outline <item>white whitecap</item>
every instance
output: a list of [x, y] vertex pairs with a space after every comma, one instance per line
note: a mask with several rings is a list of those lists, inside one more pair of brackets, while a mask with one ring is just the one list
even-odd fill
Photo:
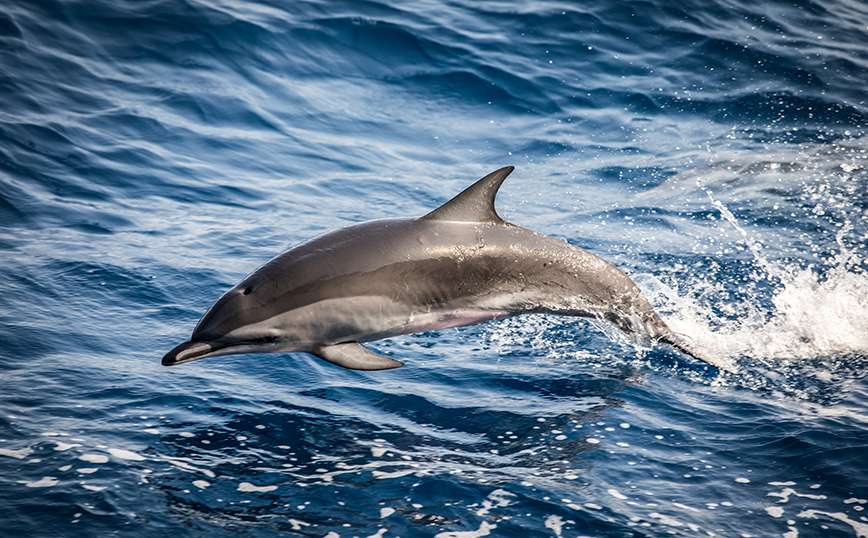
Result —
[[554, 532], [556, 537], [561, 538], [562, 534], [563, 521], [561, 517], [556, 515], [551, 515], [546, 518], [545, 523], [545, 527], [550, 529]]
[[483, 521], [480, 525], [479, 529], [474, 531], [456, 531], [442, 532], [435, 535], [435, 538], [478, 538], [489, 535], [491, 530], [497, 528], [496, 524], [491, 524], [487, 522]]
[[777, 506], [770, 507], [766, 507], [765, 510], [769, 515], [773, 517], [778, 518], [782, 517], [784, 512], [784, 508]]
[[144, 461], [148, 459], [134, 452], [122, 449], [112, 448], [107, 448], [108, 452], [113, 456], [120, 459], [135, 461]]
[[614, 489], [608, 489], [607, 492], [614, 497], [623, 500], [625, 500], [629, 498], [618, 491]]
[[0, 448], [0, 455], [10, 457], [17, 459], [23, 459], [30, 455], [33, 452], [31, 448], [25, 447], [17, 450], [13, 449], [8, 449]]
[[30, 482], [26, 482], [25, 485], [32, 488], [41, 487], [49, 487], [57, 485], [60, 482], [54, 477], [46, 476], [39, 480]]
[[255, 486], [254, 484], [247, 482], [242, 482], [237, 489], [238, 491], [247, 492], [268, 492], [276, 490], [279, 487], [274, 485], [262, 486]]

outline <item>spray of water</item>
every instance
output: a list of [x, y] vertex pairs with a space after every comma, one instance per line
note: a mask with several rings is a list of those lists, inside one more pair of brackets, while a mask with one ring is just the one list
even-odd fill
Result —
[[773, 283], [771, 301], [760, 301], [750, 294], [738, 304], [720, 305], [711, 309], [706, 299], [717, 292], [723, 297], [732, 298], [724, 293], [724, 285], [699, 278], [680, 292], [649, 275], [641, 275], [638, 281], [653, 301], [667, 310], [666, 322], [677, 332], [690, 336], [696, 345], [711, 356], [727, 364], [744, 357], [768, 361], [849, 355], [865, 355], [868, 351], [868, 276], [861, 266], [863, 259], [854, 249], [847, 246], [844, 239], [851, 229], [846, 223], [837, 233], [838, 252], [822, 272], [813, 266], [802, 268], [770, 260], [766, 256], [762, 243], [745, 230], [726, 206], [706, 191], [713, 205], [724, 219], [738, 232], [751, 254], [760, 277]]

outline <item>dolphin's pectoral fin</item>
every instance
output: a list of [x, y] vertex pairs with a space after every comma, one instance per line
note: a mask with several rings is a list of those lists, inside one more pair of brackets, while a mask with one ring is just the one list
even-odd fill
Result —
[[311, 351], [312, 354], [328, 362], [348, 369], [361, 370], [383, 370], [401, 367], [405, 363], [376, 354], [355, 342], [341, 344], [320, 346]]

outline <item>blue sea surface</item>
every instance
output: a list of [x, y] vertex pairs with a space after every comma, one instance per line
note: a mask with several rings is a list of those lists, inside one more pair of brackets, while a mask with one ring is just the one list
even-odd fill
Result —
[[[868, 537], [868, 5], [858, 1], [647, 0], [632, 2], [133, 0], [5, 0], [0, 8], [0, 536], [21, 537], [99, 536], [404, 538], [549, 537]], [[160, 357], [187, 337], [211, 303], [248, 273], [282, 251], [323, 232], [369, 219], [426, 214], [491, 170], [516, 165], [497, 198], [498, 212], [511, 222], [587, 249], [619, 266], [637, 282], [668, 324], [734, 375], [725, 374], [670, 348], [632, 341], [606, 325], [582, 319], [537, 315], [388, 339], [368, 346], [407, 365], [380, 373], [344, 370], [302, 353], [228, 356], [164, 368]]]

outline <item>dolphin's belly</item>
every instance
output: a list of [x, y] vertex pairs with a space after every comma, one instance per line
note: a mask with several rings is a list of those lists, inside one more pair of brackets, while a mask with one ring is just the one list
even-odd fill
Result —
[[434, 308], [422, 308], [400, 302], [384, 296], [359, 296], [327, 299], [298, 307], [256, 324], [259, 327], [247, 327], [256, 332], [268, 331], [283, 335], [280, 347], [284, 350], [303, 351], [317, 345], [330, 345], [347, 342], [368, 342], [394, 336], [483, 323], [516, 315], [508, 310], [476, 306], [452, 305], [440, 305]]
[[425, 313], [412, 316], [408, 323], [400, 327], [395, 327], [391, 333], [384, 336], [375, 336], [361, 341], [371, 341], [392, 336], [430, 331], [456, 327], [481, 324], [486, 322], [510, 317], [515, 314], [506, 311], [471, 309]]

